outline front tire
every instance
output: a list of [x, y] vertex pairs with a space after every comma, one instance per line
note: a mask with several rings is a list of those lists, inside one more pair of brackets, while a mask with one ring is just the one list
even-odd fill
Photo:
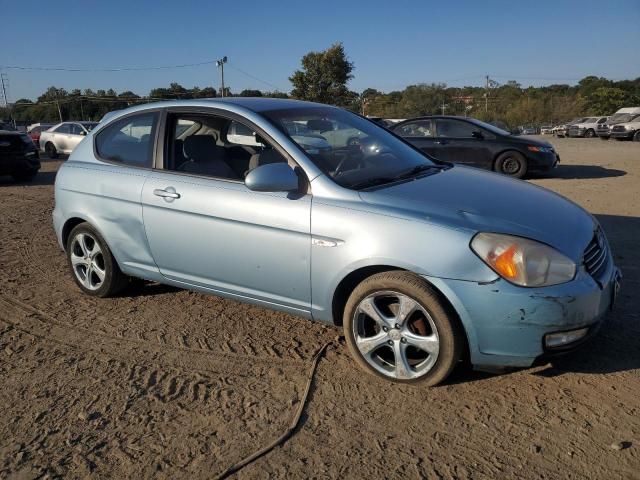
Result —
[[585, 138], [592, 138], [596, 135], [594, 130], [592, 129], [590, 129], [585, 132]]
[[344, 309], [343, 326], [347, 345], [353, 357], [360, 367], [369, 373], [394, 382], [411, 384], [419, 383], [429, 386], [434, 386], [446, 379], [460, 359], [464, 348], [463, 331], [456, 317], [449, 313], [431, 287], [420, 277], [412, 273], [403, 271], [390, 271], [371, 276], [358, 285], [350, 296]]
[[640, 130], [639, 130], [637, 131], [636, 131], [633, 137], [633, 141], [638, 142], [640, 142]]
[[66, 252], [69, 265], [72, 275], [76, 283], [84, 293], [92, 296], [103, 297], [113, 296], [122, 290], [128, 283], [128, 277], [122, 273], [108, 246], [97, 230], [87, 223], [81, 223], [72, 230], [67, 241]]
[[50, 142], [48, 142], [45, 146], [45, 153], [46, 151], [48, 157], [52, 159], [56, 159], [60, 156], [59, 155], [56, 148], [54, 144]]
[[521, 153], [514, 151], [507, 151], [498, 156], [495, 162], [495, 171], [511, 177], [521, 179], [526, 175], [527, 169], [527, 161]]

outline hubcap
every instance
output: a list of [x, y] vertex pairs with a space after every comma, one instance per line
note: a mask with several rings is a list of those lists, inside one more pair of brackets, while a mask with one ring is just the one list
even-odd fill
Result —
[[74, 273], [82, 285], [89, 290], [96, 290], [101, 287], [106, 275], [106, 270], [103, 253], [98, 242], [91, 234], [85, 233], [80, 233], [74, 237], [69, 254]]
[[353, 333], [358, 350], [370, 366], [384, 375], [396, 379], [413, 379], [423, 376], [431, 370], [437, 360], [439, 351], [439, 339], [436, 326], [427, 310], [411, 297], [394, 291], [381, 291], [370, 295], [361, 301], [354, 314]]
[[513, 158], [509, 158], [504, 161], [503, 166], [503, 171], [508, 174], [513, 174], [519, 171], [520, 165], [518, 161]]

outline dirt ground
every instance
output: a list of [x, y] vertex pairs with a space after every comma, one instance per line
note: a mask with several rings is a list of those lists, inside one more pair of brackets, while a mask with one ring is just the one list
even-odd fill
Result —
[[[5, 176], [0, 181], [0, 478], [210, 478], [277, 437], [288, 426], [302, 396], [313, 356], [317, 349], [341, 333], [333, 327], [223, 299], [159, 285], [138, 285], [118, 299], [94, 299], [81, 294], [73, 283], [52, 231], [53, 181], [60, 162], [44, 160], [41, 173], [31, 185], [17, 185]], [[471, 478], [620, 479], [640, 478], [640, 315], [637, 297], [640, 284], [640, 144], [592, 139], [552, 139], [563, 159], [553, 177], [531, 180], [577, 201], [597, 216], [607, 233], [624, 278], [620, 299], [607, 327], [584, 349], [546, 365], [501, 375], [483, 374], [460, 367], [446, 385], [433, 389], [398, 386], [362, 373], [350, 358], [344, 343], [334, 342], [320, 362], [301, 425], [287, 442], [239, 472], [235, 478]]]

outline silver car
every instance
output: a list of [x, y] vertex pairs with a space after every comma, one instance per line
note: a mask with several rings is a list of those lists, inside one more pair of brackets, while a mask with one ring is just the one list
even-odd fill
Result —
[[62, 122], [46, 130], [41, 132], [39, 140], [40, 151], [47, 154], [51, 158], [58, 158], [59, 154], [70, 154], [73, 150], [98, 123], [96, 122]]
[[337, 108], [306, 102], [272, 99], [233, 98], [168, 102], [134, 107], [111, 115], [85, 137], [56, 175], [54, 226], [77, 286], [89, 295], [105, 297], [124, 289], [132, 276], [240, 300], [341, 326], [355, 361], [367, 371], [393, 381], [434, 385], [444, 380], [462, 357], [479, 367], [529, 366], [539, 357], [575, 347], [597, 331], [616, 296], [620, 277], [603, 231], [593, 217], [577, 205], [545, 189], [488, 172], [433, 160], [372, 121]]

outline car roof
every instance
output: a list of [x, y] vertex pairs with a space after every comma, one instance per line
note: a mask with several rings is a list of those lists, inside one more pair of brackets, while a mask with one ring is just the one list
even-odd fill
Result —
[[100, 123], [107, 123], [114, 119], [131, 113], [140, 112], [151, 109], [169, 108], [176, 107], [218, 107], [228, 110], [252, 111], [257, 113], [274, 110], [282, 110], [300, 108], [316, 108], [320, 107], [329, 108], [338, 108], [330, 105], [291, 99], [286, 99], [262, 97], [228, 97], [224, 98], [213, 98], [159, 101], [136, 105], [125, 109], [109, 112], [103, 116]]

